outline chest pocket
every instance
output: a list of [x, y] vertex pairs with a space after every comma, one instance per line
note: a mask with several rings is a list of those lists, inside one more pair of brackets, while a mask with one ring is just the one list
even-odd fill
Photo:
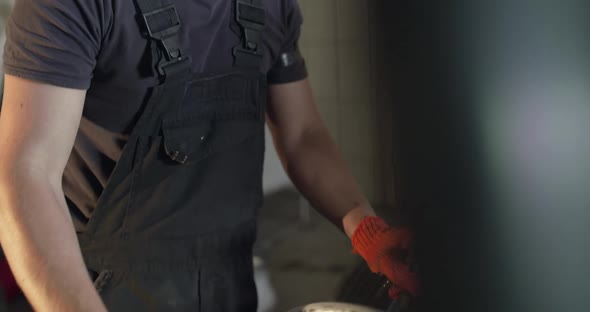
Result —
[[183, 165], [194, 164], [214, 154], [226, 151], [237, 146], [251, 138], [263, 133], [263, 122], [252, 116], [244, 115], [220, 117], [211, 116], [207, 117], [189, 117], [178, 119], [164, 119], [162, 126], [165, 152], [169, 157], [173, 161]]

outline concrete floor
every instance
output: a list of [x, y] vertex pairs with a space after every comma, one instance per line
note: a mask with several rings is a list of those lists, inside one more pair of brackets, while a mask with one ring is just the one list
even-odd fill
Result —
[[[266, 197], [266, 202], [259, 215], [259, 237], [254, 251], [265, 260], [277, 298], [276, 305], [272, 311], [285, 311], [291, 308], [315, 302], [335, 300], [345, 278], [356, 266], [360, 258], [352, 254], [350, 242], [346, 235], [318, 214], [312, 210], [309, 216], [308, 222], [302, 222], [299, 215], [300, 203], [300, 196], [296, 191], [285, 189], [274, 193]], [[259, 293], [260, 300], [264, 301], [265, 293]]]

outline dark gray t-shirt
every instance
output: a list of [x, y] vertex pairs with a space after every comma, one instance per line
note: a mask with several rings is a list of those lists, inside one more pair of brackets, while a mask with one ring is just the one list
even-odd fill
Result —
[[[136, 9], [132, 0], [18, 0], [7, 23], [7, 40], [4, 52], [4, 73], [69, 88], [88, 89], [82, 121], [63, 181], [64, 189], [77, 231], [83, 231], [107, 182], [149, 89], [155, 82], [149, 67], [150, 61], [147, 51], [148, 43], [142, 36], [136, 18]], [[176, 0], [175, 4], [183, 25], [181, 33], [181, 48], [191, 54], [193, 72], [198, 73], [212, 73], [231, 69], [233, 61], [232, 48], [239, 43], [239, 37], [231, 30], [231, 0]], [[271, 84], [297, 81], [308, 77], [303, 59], [287, 67], [278, 66], [281, 53], [296, 51], [302, 20], [297, 0], [266, 0], [267, 24], [264, 36], [264, 68]]]

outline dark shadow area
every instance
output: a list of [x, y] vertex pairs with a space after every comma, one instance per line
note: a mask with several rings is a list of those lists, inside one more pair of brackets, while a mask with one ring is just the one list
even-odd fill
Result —
[[423, 311], [586, 311], [588, 306], [584, 302], [590, 293], [590, 271], [583, 264], [590, 256], [587, 240], [590, 219], [584, 194], [590, 180], [588, 126], [590, 96], [587, 91], [590, 73], [588, 55], [590, 44], [583, 30], [588, 28], [588, 6], [576, 1], [549, 2], [527, 1], [455, 1], [440, 3], [429, 1], [379, 1], [380, 26], [389, 31], [380, 33], [378, 62], [382, 65], [384, 78], [379, 81], [382, 95], [391, 99], [381, 101], [384, 112], [391, 111], [396, 204], [397, 210], [407, 210], [418, 235], [418, 253], [425, 290]]

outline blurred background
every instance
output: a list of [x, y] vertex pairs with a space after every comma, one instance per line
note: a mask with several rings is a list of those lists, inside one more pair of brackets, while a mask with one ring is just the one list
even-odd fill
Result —
[[[5, 41], [5, 31], [4, 31], [6, 19], [10, 13], [14, 0], [0, 0], [0, 64], [3, 64], [2, 59], [4, 53], [2, 53]], [[2, 98], [3, 82], [3, 77], [0, 77], [0, 101]]]
[[[590, 292], [590, 201], [590, 35], [590, 11], [585, 1], [563, 0], [434, 1], [350, 0], [299, 0], [305, 21], [299, 47], [306, 59], [319, 110], [360, 184], [378, 212], [390, 222], [413, 225], [419, 236], [418, 255], [426, 293], [419, 306], [424, 311], [588, 311]], [[256, 275], [262, 311], [282, 311], [313, 302], [338, 300], [387, 307], [381, 280], [369, 274], [358, 257], [351, 254], [348, 239], [315, 212], [292, 186], [284, 173], [267, 134], [268, 145], [264, 181], [266, 202], [260, 213], [260, 233], [256, 248]], [[6, 17], [10, 1], [0, 0], [0, 16]]]

